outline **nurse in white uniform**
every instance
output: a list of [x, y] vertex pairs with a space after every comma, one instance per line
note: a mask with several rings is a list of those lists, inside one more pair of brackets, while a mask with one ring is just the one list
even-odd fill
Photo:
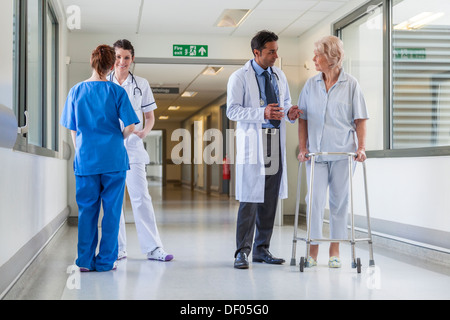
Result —
[[[365, 160], [366, 122], [368, 118], [368, 112], [361, 89], [356, 79], [342, 70], [342, 63], [344, 55], [342, 40], [334, 36], [328, 36], [315, 43], [314, 58], [315, 67], [319, 73], [307, 81], [300, 95], [298, 105], [303, 112], [299, 120], [299, 144], [300, 152], [298, 157], [299, 161], [307, 161], [307, 182], [309, 186], [310, 162], [307, 156], [308, 152], [354, 152], [358, 155], [355, 160], [361, 162]], [[312, 202], [311, 233], [311, 239], [322, 239], [323, 216], [326, 200], [327, 190], [329, 186], [330, 230], [330, 239], [347, 239], [347, 223], [349, 195], [348, 188], [349, 181], [348, 168], [348, 161], [346, 156], [318, 156], [316, 160]], [[329, 252], [329, 267], [338, 268], [342, 265], [339, 256], [339, 242], [331, 242]], [[317, 265], [318, 243], [310, 246], [310, 256], [307, 261], [309, 267]], [[306, 199], [309, 208], [309, 195]]]
[[[144, 147], [143, 139], [151, 130], [155, 122], [154, 115], [154, 111], [157, 107], [149, 84], [146, 79], [133, 75], [129, 70], [131, 65], [134, 61], [134, 49], [130, 42], [126, 39], [115, 41], [114, 46], [116, 54], [116, 60], [114, 72], [111, 73], [108, 79], [122, 86], [126, 91], [133, 107], [140, 121], [132, 135], [125, 140], [125, 145], [128, 154], [130, 165], [130, 169], [127, 173], [126, 184], [130, 198], [138, 237], [142, 253], [147, 255], [148, 260], [169, 261], [173, 259], [173, 255], [167, 254], [164, 250], [157, 227], [151, 198], [148, 189], [145, 167], [149, 162], [149, 156]], [[122, 211], [121, 216], [119, 234], [119, 260], [125, 258], [127, 254], [126, 247], [126, 236], [124, 215]], [[145, 117], [145, 126], [143, 126], [143, 117]]]

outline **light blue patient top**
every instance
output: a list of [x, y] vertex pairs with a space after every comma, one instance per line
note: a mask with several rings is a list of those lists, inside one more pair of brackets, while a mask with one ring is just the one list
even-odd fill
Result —
[[125, 147], [119, 119], [123, 121], [125, 126], [140, 123], [130, 102], [126, 91], [118, 85], [108, 81], [79, 82], [69, 92], [60, 121], [61, 125], [76, 132], [76, 151], [74, 159], [74, 175], [90, 175], [129, 170], [129, 161]]
[[[356, 152], [358, 145], [356, 130], [355, 119], [368, 119], [369, 115], [361, 89], [356, 79], [352, 76], [346, 73], [342, 68], [339, 77], [336, 83], [327, 92], [321, 72], [307, 81], [300, 95], [298, 103], [299, 109], [304, 111], [300, 118], [308, 121], [308, 134], [307, 147], [310, 152]], [[342, 159], [342, 157], [330, 156], [317, 157], [317, 161], [325, 161]]]

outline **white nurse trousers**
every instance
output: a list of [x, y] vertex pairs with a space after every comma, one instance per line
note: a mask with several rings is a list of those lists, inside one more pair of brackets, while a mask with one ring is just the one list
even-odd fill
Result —
[[[152, 200], [148, 190], [148, 185], [144, 163], [130, 163], [130, 170], [127, 171], [126, 180], [126, 184], [131, 204], [137, 232], [138, 239], [140, 244], [141, 252], [145, 254], [149, 253], [158, 247], [162, 247], [162, 242], [160, 238], [156, 223]], [[119, 251], [126, 251], [126, 235], [124, 214], [122, 209], [120, 221], [118, 243], [119, 247]]]
[[[349, 182], [348, 159], [343, 160], [322, 162], [315, 162], [314, 173], [313, 198], [312, 199], [313, 204], [312, 208], [310, 230], [310, 235], [311, 239], [321, 239], [325, 206], [327, 197], [327, 190], [329, 186], [329, 213], [330, 239], [347, 239], [348, 235], [348, 228], [347, 223], [348, 217], [349, 195]], [[310, 180], [311, 160], [306, 163], [307, 183], [309, 189]], [[309, 213], [309, 190], [306, 197], [307, 213]], [[353, 160], [352, 171], [354, 172], [355, 166]], [[317, 242], [312, 244], [318, 244]]]

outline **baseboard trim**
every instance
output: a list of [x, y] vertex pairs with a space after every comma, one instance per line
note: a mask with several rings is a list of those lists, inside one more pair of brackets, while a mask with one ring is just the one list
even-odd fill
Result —
[[2, 299], [34, 260], [50, 241], [67, 220], [71, 209], [67, 206], [63, 211], [38, 233], [31, 239], [10, 259], [0, 267], [0, 274], [2, 275], [0, 278], [0, 299]]

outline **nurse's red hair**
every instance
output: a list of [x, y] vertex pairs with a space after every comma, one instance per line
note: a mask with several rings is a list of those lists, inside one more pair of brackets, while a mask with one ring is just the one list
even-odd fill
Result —
[[100, 45], [91, 53], [91, 67], [100, 75], [106, 75], [110, 71], [113, 66], [115, 62], [115, 53], [114, 48], [108, 45]]

